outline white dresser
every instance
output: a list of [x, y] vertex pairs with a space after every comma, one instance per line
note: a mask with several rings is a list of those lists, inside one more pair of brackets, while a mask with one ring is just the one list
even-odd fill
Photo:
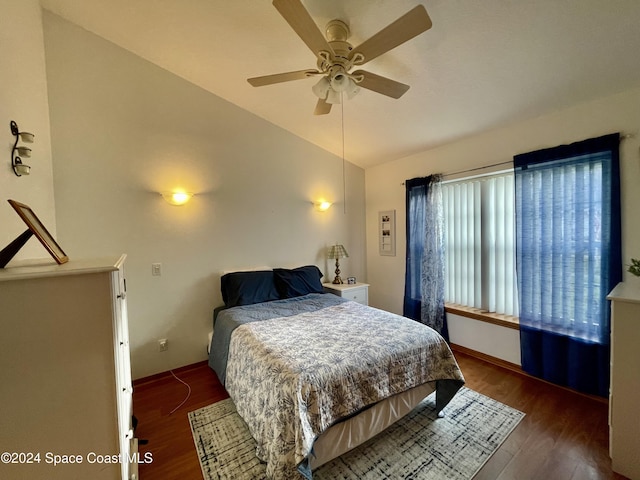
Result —
[[[3, 412], [0, 418], [0, 451], [15, 454], [16, 463], [0, 463], [0, 477], [7, 479], [92, 479], [96, 480], [137, 479], [137, 443], [132, 430], [132, 385], [130, 369], [129, 338], [123, 256], [104, 259], [70, 262], [60, 265], [43, 261], [0, 269], [0, 315], [2, 327], [0, 338], [0, 403]], [[56, 459], [63, 463], [54, 466]]]
[[331, 293], [344, 298], [366, 305], [368, 305], [368, 288], [369, 284], [364, 283], [346, 284], [341, 284], [325, 283], [323, 285], [325, 293]]
[[612, 317], [611, 324], [611, 376], [609, 406], [610, 450], [613, 470], [633, 480], [640, 480], [640, 314], [640, 283], [619, 283], [607, 297], [611, 302]]

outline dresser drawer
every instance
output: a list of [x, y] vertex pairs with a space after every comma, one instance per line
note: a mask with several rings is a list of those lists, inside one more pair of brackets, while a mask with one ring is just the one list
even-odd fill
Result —
[[325, 293], [331, 293], [335, 295], [340, 296], [346, 299], [360, 303], [364, 305], [368, 305], [368, 284], [358, 283], [354, 285], [344, 284], [332, 284], [328, 283], [323, 285]]
[[342, 297], [346, 299], [351, 300], [368, 306], [367, 290], [366, 286], [361, 288], [353, 289], [343, 292]]

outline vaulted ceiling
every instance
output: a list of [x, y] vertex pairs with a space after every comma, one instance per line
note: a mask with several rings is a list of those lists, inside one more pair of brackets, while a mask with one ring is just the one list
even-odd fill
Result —
[[311, 78], [255, 88], [248, 84], [246, 78], [316, 67], [316, 58], [268, 0], [41, 0], [43, 7], [294, 134], [341, 157], [342, 153], [342, 113], [344, 113], [344, 151], [346, 159], [365, 168], [515, 121], [535, 117], [579, 103], [640, 86], [640, 33], [640, 1], [636, 0], [373, 0], [301, 0], [322, 32], [332, 18], [345, 21], [351, 29], [350, 43], [356, 46], [420, 3], [426, 7], [434, 27], [412, 40], [367, 63], [366, 70], [408, 84], [412, 88], [397, 100], [364, 89], [354, 98], [334, 107], [329, 115], [313, 116], [316, 99], [311, 90], [317, 79]]

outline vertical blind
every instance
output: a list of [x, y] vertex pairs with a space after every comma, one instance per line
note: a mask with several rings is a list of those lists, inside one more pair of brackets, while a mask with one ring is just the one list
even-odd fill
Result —
[[522, 369], [529, 374], [587, 393], [606, 397], [609, 393], [610, 341], [610, 310], [606, 295], [622, 278], [619, 159], [619, 134], [615, 133], [574, 143], [517, 155], [514, 159], [516, 194], [516, 232]]
[[514, 175], [510, 173], [451, 182], [443, 184], [444, 229], [445, 233], [445, 270], [446, 274], [445, 301], [496, 313], [518, 316], [518, 302], [515, 260], [515, 244]]
[[611, 178], [610, 153], [606, 152], [573, 158], [565, 162], [557, 161], [547, 164], [529, 166], [519, 171], [517, 201], [520, 223], [518, 240], [520, 244], [519, 267], [526, 276], [520, 283], [523, 315], [528, 325], [596, 343], [609, 343], [608, 306], [606, 296], [611, 288], [608, 269], [610, 254], [610, 216]]

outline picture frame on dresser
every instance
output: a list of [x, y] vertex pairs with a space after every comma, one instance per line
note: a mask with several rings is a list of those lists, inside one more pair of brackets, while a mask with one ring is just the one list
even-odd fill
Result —
[[15, 251], [14, 254], [23, 246], [31, 235], [35, 235], [49, 253], [58, 264], [62, 264], [68, 262], [69, 258], [31, 208], [27, 205], [17, 201], [9, 199], [9, 203], [28, 227], [28, 231], [26, 231], [20, 236], [16, 240], [22, 239], [21, 243]]

